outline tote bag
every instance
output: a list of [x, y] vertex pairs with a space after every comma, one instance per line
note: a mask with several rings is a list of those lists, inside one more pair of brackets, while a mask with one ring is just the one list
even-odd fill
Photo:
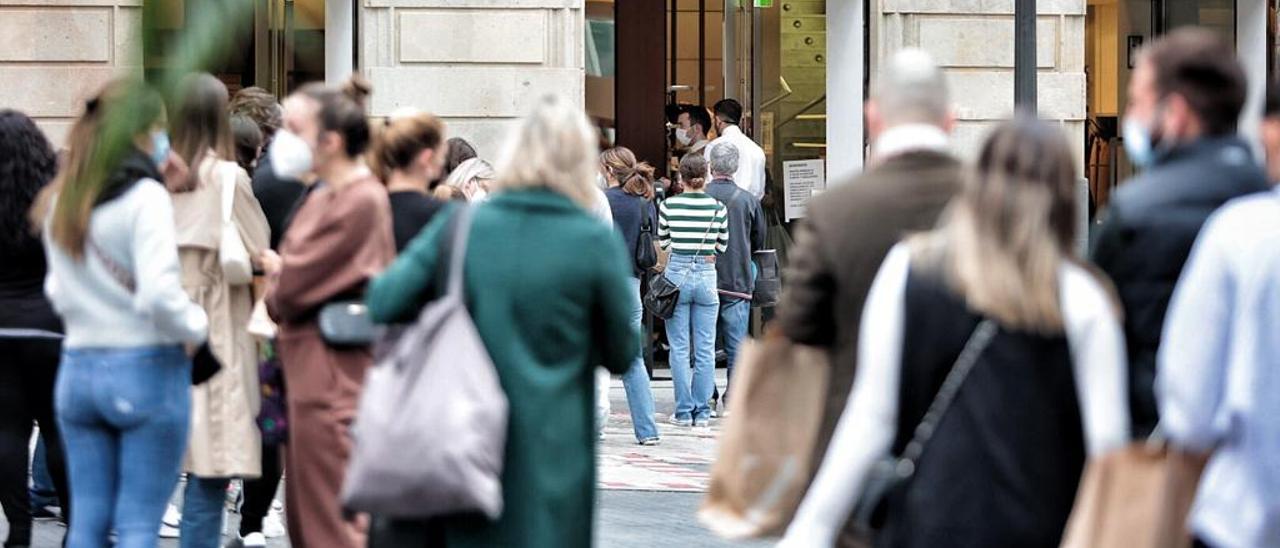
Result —
[[221, 184], [221, 233], [219, 251], [219, 258], [224, 280], [228, 284], [234, 286], [249, 285], [253, 280], [253, 270], [249, 255], [233, 219], [234, 197], [236, 190], [236, 165], [229, 162], [218, 162], [217, 167], [220, 171], [219, 180]]
[[500, 479], [508, 424], [508, 401], [499, 383], [497, 372], [466, 308], [463, 293], [463, 261], [472, 212], [463, 208], [457, 215], [450, 257], [447, 293], [424, 308], [417, 322], [403, 333], [367, 377], [353, 431], [355, 442], [341, 497], [346, 508], [393, 518], [424, 518], [446, 514], [478, 512], [494, 520], [501, 514], [503, 503]]
[[700, 521], [718, 535], [732, 540], [780, 534], [791, 521], [807, 487], [814, 449], [823, 415], [828, 380], [829, 360], [827, 353], [819, 348], [798, 345], [776, 333], [761, 341], [744, 341], [736, 366], [737, 381], [717, 459], [713, 467], [709, 492], [698, 514]]

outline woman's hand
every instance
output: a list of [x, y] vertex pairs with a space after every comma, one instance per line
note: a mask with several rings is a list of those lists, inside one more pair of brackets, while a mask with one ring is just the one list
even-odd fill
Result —
[[263, 271], [268, 276], [278, 275], [282, 268], [282, 259], [276, 252], [270, 249], [265, 249], [258, 255], [257, 259]]

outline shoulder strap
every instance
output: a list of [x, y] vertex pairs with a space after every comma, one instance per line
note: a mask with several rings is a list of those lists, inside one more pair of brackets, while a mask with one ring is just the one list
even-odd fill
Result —
[[223, 223], [230, 222], [233, 216], [234, 196], [236, 191], [237, 177], [236, 171], [231, 163], [219, 160], [215, 160], [214, 167], [216, 177], [221, 186], [221, 213]]
[[132, 275], [128, 269], [113, 259], [103, 250], [96, 244], [91, 235], [87, 235], [85, 244], [90, 253], [99, 260], [114, 280], [131, 294], [136, 293], [136, 284]]
[[461, 297], [463, 290], [463, 279], [466, 251], [473, 215], [473, 208], [463, 205], [457, 214], [457, 219], [452, 230], [449, 253], [449, 266], [447, 295]]
[[979, 358], [998, 331], [998, 325], [990, 319], [984, 319], [977, 325], [925, 414], [915, 429], [912, 438], [904, 449], [900, 462], [908, 463], [913, 470], [926, 444], [930, 440], [942, 418], [953, 402], [968, 375], [977, 363]]
[[642, 217], [642, 221], [640, 231], [643, 233], [652, 233], [653, 229], [650, 212], [650, 202], [642, 196], [639, 196], [638, 208]]

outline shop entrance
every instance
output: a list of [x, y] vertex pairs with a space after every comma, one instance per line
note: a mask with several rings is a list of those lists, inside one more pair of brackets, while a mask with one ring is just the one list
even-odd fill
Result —
[[195, 66], [218, 77], [233, 94], [242, 87], [259, 86], [281, 97], [305, 83], [325, 79], [325, 0], [266, 0], [251, 2], [223, 2], [219, 0], [160, 0], [150, 8], [149, 36], [144, 51], [143, 65], [149, 79], [164, 70], [180, 66]]

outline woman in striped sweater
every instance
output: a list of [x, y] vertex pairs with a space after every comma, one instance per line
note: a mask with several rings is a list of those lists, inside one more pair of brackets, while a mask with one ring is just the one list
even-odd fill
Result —
[[727, 249], [729, 238], [726, 207], [705, 192], [707, 165], [702, 155], [687, 155], [680, 163], [680, 175], [686, 191], [663, 202], [659, 214], [659, 238], [661, 247], [672, 254], [664, 275], [681, 289], [674, 316], [665, 323], [670, 349], [669, 361], [675, 391], [676, 409], [669, 422], [677, 426], [709, 427], [710, 411], [709, 403], [714, 387], [714, 350], [719, 303], [717, 293], [716, 257]]

